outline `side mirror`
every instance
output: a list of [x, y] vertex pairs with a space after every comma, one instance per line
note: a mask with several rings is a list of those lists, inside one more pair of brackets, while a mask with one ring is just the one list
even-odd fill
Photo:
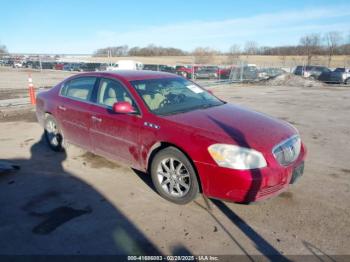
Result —
[[135, 113], [136, 111], [130, 103], [125, 101], [121, 101], [123, 102], [117, 102], [113, 104], [113, 112], [122, 114], [126, 114]]

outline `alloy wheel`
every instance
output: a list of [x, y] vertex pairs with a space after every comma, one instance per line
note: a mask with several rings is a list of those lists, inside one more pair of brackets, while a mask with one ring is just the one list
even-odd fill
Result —
[[49, 119], [46, 123], [46, 128], [45, 128], [47, 132], [46, 132], [49, 143], [54, 147], [59, 146], [59, 134], [58, 130], [57, 125], [52, 119]]
[[181, 161], [177, 159], [172, 157], [168, 157], [163, 159], [159, 164], [157, 168], [157, 175], [158, 181], [163, 191], [170, 196], [175, 197], [183, 197], [189, 192], [191, 183], [191, 179], [190, 174], [185, 166]]

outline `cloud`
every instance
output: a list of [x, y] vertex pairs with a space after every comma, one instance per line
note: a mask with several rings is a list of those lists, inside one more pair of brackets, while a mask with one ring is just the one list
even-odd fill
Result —
[[97, 32], [97, 36], [100, 46], [124, 44], [131, 46], [143, 46], [152, 43], [164, 46], [173, 46], [185, 49], [190, 50], [198, 46], [209, 46], [221, 49], [227, 49], [231, 44], [236, 43], [242, 44], [248, 40], [254, 40], [263, 45], [296, 44], [302, 34], [313, 32], [321, 33], [333, 30], [342, 31], [347, 31], [350, 27], [349, 16], [350, 18], [350, 6], [346, 6], [340, 7], [335, 8], [321, 7], [317, 8], [275, 13], [269, 13], [248, 17], [214, 21], [195, 21], [169, 24], [146, 26], [140, 26], [137, 30], [127, 31], [122, 31], [104, 30]]

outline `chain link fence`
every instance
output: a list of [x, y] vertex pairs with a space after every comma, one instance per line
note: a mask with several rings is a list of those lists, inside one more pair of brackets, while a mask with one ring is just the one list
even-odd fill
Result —
[[[208, 84], [225, 82], [230, 83], [255, 82], [268, 79], [286, 73], [293, 73], [297, 66], [305, 67], [307, 64], [307, 57], [294, 57], [282, 56], [276, 57], [272, 56], [256, 57], [249, 56], [225, 57], [225, 60], [221, 57], [207, 57], [202, 61], [196, 57], [188, 57], [180, 57], [179, 60], [173, 60], [171, 65], [166, 63], [162, 64], [158, 63], [143, 63], [143, 70], [159, 71], [172, 73], [180, 75], [186, 78]], [[44, 71], [47, 72], [52, 71], [51, 75], [49, 74], [39, 74], [37, 78], [40, 79], [35, 86], [42, 87], [48, 87], [58, 80], [61, 80], [70, 73], [75, 73], [85, 71], [103, 71], [113, 64], [107, 62], [107, 60], [98, 62], [92, 60], [87, 63], [87, 57], [76, 57], [74, 62], [65, 62], [57, 57], [37, 56], [30, 59], [24, 60], [20, 57], [12, 56], [8, 56], [6, 59], [2, 58], [0, 64], [0, 68], [8, 68], [12, 67], [18, 70], [22, 76], [24, 71], [27, 70], [35, 73]], [[328, 58], [324, 56], [316, 56], [312, 58], [312, 64], [316, 66], [324, 66], [328, 63]], [[340, 58], [338, 56], [335, 65], [345, 67], [350, 67], [350, 56], [344, 56]], [[13, 85], [19, 81], [18, 86], [25, 87], [26, 77], [15, 77], [9, 85]], [[199, 61], [203, 62], [207, 61], [215, 61], [218, 63], [198, 63]], [[6, 86], [6, 84], [0, 83], [0, 86]], [[150, 56], [147, 61], [152, 61]], [[186, 58], [186, 61], [182, 61], [182, 59]], [[163, 60], [168, 62], [170, 60]]]

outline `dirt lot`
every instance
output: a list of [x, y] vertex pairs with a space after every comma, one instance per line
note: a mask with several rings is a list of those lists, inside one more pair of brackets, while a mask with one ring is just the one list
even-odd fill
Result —
[[[15, 69], [8, 67], [0, 67], [0, 112], [3, 107], [7, 106], [22, 105], [29, 103], [28, 83], [28, 79], [29, 75], [31, 75], [34, 87], [37, 93], [53, 86], [68, 77], [78, 72], [71, 72], [55, 70], [42, 70], [44, 71], [29, 69]], [[2, 114], [0, 113], [0, 119]]]
[[215, 94], [228, 101], [246, 106], [290, 122], [298, 128], [309, 152], [304, 176], [287, 191], [276, 198], [250, 205], [242, 205], [217, 201], [210, 202], [210, 211], [202, 197], [185, 206], [178, 206], [164, 200], [154, 192], [148, 175], [133, 170], [118, 163], [113, 163], [70, 145], [65, 153], [53, 153], [42, 140], [42, 130], [35, 121], [33, 108], [28, 106], [4, 111], [0, 123], [0, 158], [16, 165], [21, 169], [0, 175], [0, 254], [137, 254], [141, 253], [182, 254], [237, 254], [250, 256], [255, 254], [288, 256], [295, 255], [350, 255], [350, 158], [350, 89], [338, 87], [305, 87], [228, 85], [211, 88]]
[[[1, 94], [10, 90], [27, 90], [28, 86], [28, 78], [29, 74], [31, 74], [33, 81], [34, 86], [36, 89], [43, 88], [51, 87], [66, 78], [72, 75], [77, 73], [76, 72], [72, 72], [56, 70], [42, 70], [44, 71], [29, 69], [15, 69], [7, 67], [0, 67], [0, 100], [1, 98]], [[13, 96], [17, 97], [16, 96], [16, 91]]]

